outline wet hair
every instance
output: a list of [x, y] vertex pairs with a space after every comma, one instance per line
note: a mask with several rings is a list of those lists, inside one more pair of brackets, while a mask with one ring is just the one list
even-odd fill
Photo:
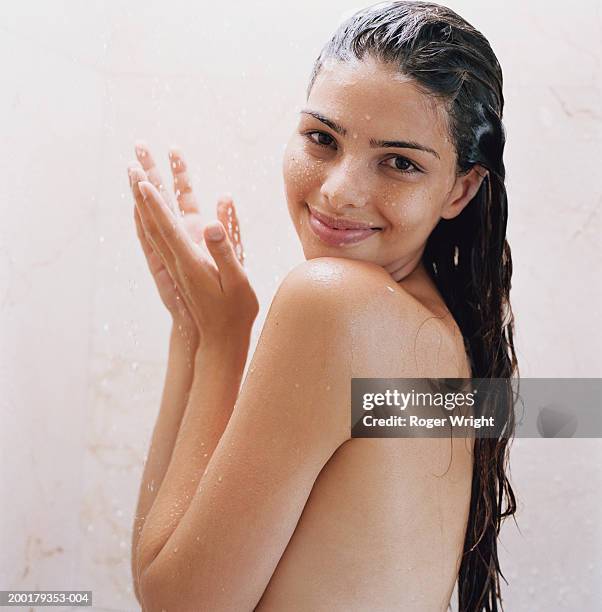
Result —
[[447, 110], [447, 127], [456, 152], [456, 175], [466, 174], [476, 163], [488, 171], [476, 195], [457, 217], [440, 220], [427, 240], [422, 260], [461, 330], [474, 378], [504, 378], [508, 393], [501, 394], [503, 405], [496, 410], [505, 417], [505, 427], [498, 438], [475, 438], [470, 510], [458, 578], [459, 612], [496, 612], [503, 609], [500, 587], [500, 576], [507, 582], [500, 569], [497, 551], [497, 542], [502, 520], [516, 512], [516, 499], [508, 477], [509, 443], [514, 433], [514, 416], [510, 378], [519, 376], [513, 339], [514, 319], [509, 299], [512, 270], [511, 250], [506, 239], [508, 208], [503, 157], [505, 134], [502, 118], [504, 104], [501, 67], [487, 39], [467, 21], [445, 6], [421, 1], [380, 2], [359, 11], [341, 24], [316, 59], [307, 90], [307, 98], [324, 62], [361, 60], [365, 55], [394, 66], [412, 81], [421, 92], [442, 102]]

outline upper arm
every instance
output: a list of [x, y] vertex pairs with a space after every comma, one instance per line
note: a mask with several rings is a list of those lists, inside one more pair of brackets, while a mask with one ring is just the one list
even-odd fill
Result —
[[[336, 449], [350, 437], [350, 381], [347, 369], [348, 353], [347, 336], [337, 329], [339, 314], [329, 284], [315, 283], [298, 269], [285, 279], [272, 304], [233, 412], [187, 512], [181, 521], [190, 523], [181, 532], [175, 531], [170, 542], [170, 551], [151, 566], [143, 581], [143, 589], [153, 601], [171, 597], [165, 604], [194, 605], [197, 609], [224, 610], [252, 610], [260, 599], [294, 531], [317, 476]], [[189, 569], [187, 576], [177, 575], [177, 587], [166, 562], [173, 548], [177, 548], [179, 533], [194, 533], [193, 552], [187, 562]]]
[[182, 532], [195, 535], [186, 576], [173, 576], [165, 563], [170, 553], [164, 550], [142, 579], [142, 591], [154, 600], [167, 595], [171, 597], [162, 603], [214, 610], [253, 609], [259, 601], [295, 529], [318, 474], [337, 448], [351, 437], [351, 377], [417, 377], [421, 346], [438, 346], [416, 303], [401, 291], [394, 294], [386, 288], [394, 282], [383, 269], [361, 262], [331, 258], [321, 258], [298, 265], [285, 279], [274, 298], [234, 409], [190, 506], [180, 523], [189, 523], [183, 531], [175, 530], [169, 545], [178, 549]]

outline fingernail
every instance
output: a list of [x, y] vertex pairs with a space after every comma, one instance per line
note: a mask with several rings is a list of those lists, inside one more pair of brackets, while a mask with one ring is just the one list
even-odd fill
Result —
[[224, 229], [220, 222], [220, 225], [211, 226], [207, 228], [207, 239], [214, 241], [220, 241], [224, 236]]

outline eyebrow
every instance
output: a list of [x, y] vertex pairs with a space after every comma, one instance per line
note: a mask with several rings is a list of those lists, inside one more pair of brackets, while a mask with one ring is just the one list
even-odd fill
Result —
[[[433, 149], [414, 141], [380, 140], [370, 138], [370, 146], [374, 148], [379, 147], [388, 148], [392, 147], [397, 148], [405, 148], [421, 150], [429, 153], [440, 159], [439, 154]], [[299, 112], [302, 114], [307, 114], [312, 116], [326, 125], [339, 134], [343, 136], [347, 135], [347, 129], [334, 121], [315, 111], [307, 109], [303, 109]]]

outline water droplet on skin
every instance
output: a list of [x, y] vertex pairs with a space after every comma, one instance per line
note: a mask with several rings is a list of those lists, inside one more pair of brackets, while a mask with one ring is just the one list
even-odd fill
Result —
[[196, 540], [199, 541], [200, 541], [200, 536], [196, 536]]
[[394, 289], [391, 287], [387, 285], [387, 288], [389, 291], [394, 293]]
[[218, 476], [218, 482], [222, 482], [222, 476], [220, 476], [222, 475]]
[[327, 391], [329, 391], [331, 387], [329, 386], [331, 385], [327, 385], [326, 388]]
[[299, 388], [299, 384], [297, 383], [295, 383], [295, 387], [298, 388]]
[[175, 547], [173, 552], [176, 553], [178, 552], [178, 547]]
[[208, 455], [208, 453], [204, 453], [203, 456], [203, 457], [207, 457]]
[[200, 445], [202, 447], [206, 444], [203, 442], [201, 442]]

